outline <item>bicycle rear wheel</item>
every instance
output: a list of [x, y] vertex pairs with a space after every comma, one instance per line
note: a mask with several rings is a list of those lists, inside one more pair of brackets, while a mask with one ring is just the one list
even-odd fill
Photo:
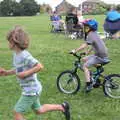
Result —
[[67, 70], [63, 72], [57, 77], [57, 88], [58, 88], [60, 92], [62, 92], [66, 94], [75, 94], [80, 88], [80, 80], [77, 74], [76, 74], [69, 70]]
[[105, 94], [112, 98], [114, 98], [119, 99], [120, 97], [120, 74], [112, 74], [107, 76], [105, 81], [104, 82], [103, 89]]

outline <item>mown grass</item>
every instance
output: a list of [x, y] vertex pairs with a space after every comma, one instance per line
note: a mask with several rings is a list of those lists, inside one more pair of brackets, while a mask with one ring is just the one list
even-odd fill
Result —
[[[80, 46], [83, 42], [83, 40], [71, 40], [67, 38], [61, 34], [54, 34], [50, 33], [49, 21], [49, 17], [46, 15], [40, 15], [42, 16], [30, 17], [6, 17], [0, 18], [0, 24], [1, 22], [0, 31], [0, 59], [1, 67], [8, 69], [12, 68], [12, 51], [10, 51], [8, 47], [8, 43], [6, 39], [6, 35], [9, 30], [15, 25], [21, 25], [27, 30], [30, 35], [31, 39], [31, 43], [29, 49], [29, 50], [40, 62], [44, 64], [44, 70], [39, 73], [38, 76], [43, 86], [43, 90], [42, 94], [40, 98], [41, 104], [48, 103], [61, 103], [64, 101], [68, 101], [71, 106], [72, 120], [120, 120], [120, 100], [110, 99], [112, 98], [105, 97], [103, 93], [102, 88], [98, 89], [94, 89], [90, 94], [86, 94], [83, 92], [84, 86], [84, 74], [79, 71], [79, 75], [81, 79], [82, 85], [81, 90], [75, 95], [66, 95], [59, 92], [56, 86], [56, 78], [58, 74], [62, 71], [66, 69], [71, 69], [74, 58], [68, 54], [70, 50]], [[10, 76], [8, 77], [0, 77], [0, 120], [13, 120], [13, 116], [12, 111], [15, 104], [20, 97], [21, 91], [17, 82], [15, 76]], [[119, 44], [120, 46], [120, 40], [105, 40], [106, 44], [108, 48], [111, 61], [111, 63], [105, 66], [106, 74], [115, 73], [120, 73], [120, 49]], [[35, 115], [31, 111], [27, 113], [26, 112], [25, 117], [29, 120], [64, 120], [64, 116], [59, 112], [50, 112], [39, 117]], [[87, 18], [95, 18], [99, 21], [100, 25], [99, 27], [99, 31], [103, 31], [102, 25], [104, 21], [104, 15], [98, 16], [84, 16]]]

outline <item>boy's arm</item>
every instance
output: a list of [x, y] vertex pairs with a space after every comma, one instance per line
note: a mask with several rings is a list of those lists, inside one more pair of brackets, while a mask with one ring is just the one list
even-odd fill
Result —
[[43, 65], [39, 63], [37, 64], [32, 68], [23, 72], [18, 73], [17, 76], [18, 77], [22, 79], [28, 76], [38, 72], [42, 69], [43, 69]]
[[89, 44], [85, 43], [83, 44], [78, 48], [71, 51], [73, 52], [74, 53], [75, 53], [88, 47], [88, 45]]
[[13, 70], [8, 70], [6, 71], [6, 75], [12, 75], [16, 74], [15, 69], [11, 69]]
[[14, 69], [8, 70], [6, 70], [2, 68], [1, 70], [0, 68], [0, 76], [5, 76], [12, 75], [16, 73]]

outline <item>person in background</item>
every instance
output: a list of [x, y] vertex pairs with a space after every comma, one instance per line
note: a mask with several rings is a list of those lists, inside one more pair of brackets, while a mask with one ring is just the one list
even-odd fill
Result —
[[84, 18], [82, 15], [81, 11], [77, 11], [78, 23], [78, 24], [82, 24], [85, 19]]
[[105, 31], [106, 37], [111, 37], [109, 38], [115, 39], [120, 38], [120, 13], [112, 6], [106, 16], [105, 21], [103, 26]]
[[61, 30], [62, 26], [65, 31], [66, 28], [64, 20], [63, 21], [61, 15], [59, 15], [55, 10], [50, 17], [50, 19], [52, 22], [52, 24], [56, 30]]
[[53, 21], [57, 21], [61, 20], [61, 16], [56, 13], [58, 12], [54, 11], [50, 17], [50, 20]]
[[69, 23], [74, 25], [75, 27], [78, 23], [78, 20], [77, 13], [75, 8], [71, 8], [68, 12], [65, 19], [66, 24], [70, 24]]
[[109, 21], [113, 22], [116, 21], [120, 20], [120, 13], [112, 6], [106, 16], [106, 20]]

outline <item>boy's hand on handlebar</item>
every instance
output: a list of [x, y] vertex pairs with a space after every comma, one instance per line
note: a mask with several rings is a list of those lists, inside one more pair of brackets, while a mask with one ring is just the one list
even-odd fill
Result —
[[84, 52], [80, 53], [81, 56], [85, 56], [86, 54], [86, 52]]
[[74, 48], [73, 50], [68, 53], [72, 54], [75, 54], [76, 52]]

